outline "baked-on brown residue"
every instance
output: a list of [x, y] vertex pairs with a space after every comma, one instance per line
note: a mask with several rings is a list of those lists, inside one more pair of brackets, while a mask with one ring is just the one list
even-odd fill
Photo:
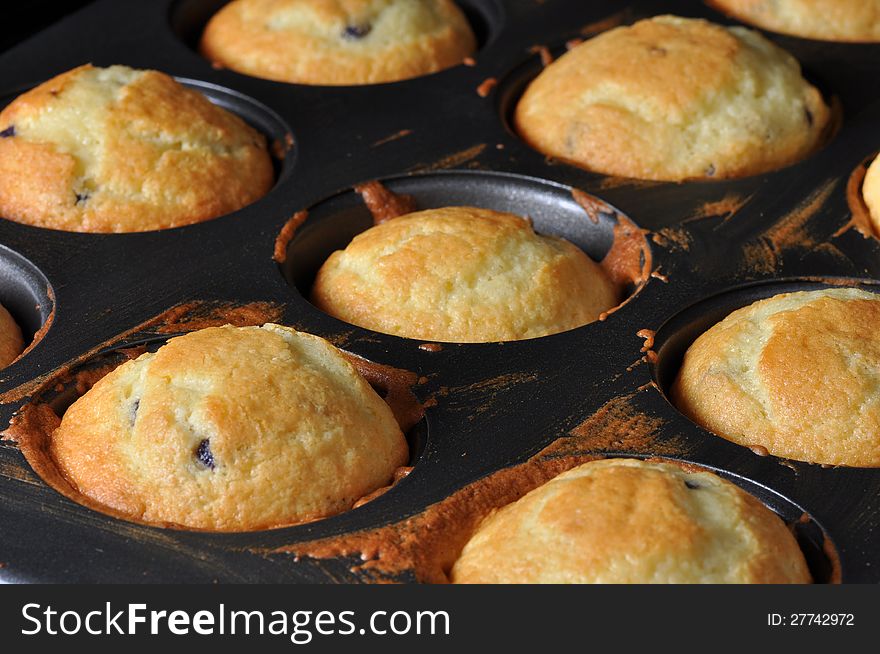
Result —
[[486, 144], [478, 144], [464, 150], [445, 156], [435, 162], [428, 164], [419, 164], [409, 169], [413, 172], [428, 172], [438, 170], [453, 168], [477, 158], [486, 149]]
[[837, 237], [852, 228], [856, 229], [865, 238], [878, 236], [871, 220], [869, 210], [864, 200], [862, 189], [865, 176], [869, 165], [876, 158], [876, 154], [872, 154], [860, 163], [851, 174], [847, 183], [846, 194], [851, 213], [851, 218], [845, 225], [835, 232], [832, 236]]
[[659, 269], [652, 271], [650, 277], [658, 279], [664, 283], [668, 283], [669, 279], [668, 275], [661, 273]]
[[343, 355], [374, 388], [390, 407], [402, 431], [407, 432], [423, 418], [425, 407], [414, 395], [412, 388], [418, 384], [419, 377], [416, 373], [371, 361], [349, 352], [342, 350]]
[[647, 415], [635, 409], [631, 401], [636, 393], [615, 398], [609, 401], [594, 414], [572, 429], [569, 436], [559, 439], [547, 447], [541, 454], [555, 456], [607, 451], [625, 451], [638, 454], [652, 454], [674, 456], [685, 454], [686, 444], [676, 439], [661, 441], [656, 438], [664, 422], [661, 418]]
[[631, 15], [631, 10], [626, 9], [601, 20], [586, 25], [579, 30], [580, 34], [587, 36], [592, 36], [621, 25], [628, 20]]
[[448, 573], [463, 547], [483, 517], [493, 510], [517, 500], [531, 490], [573, 466], [596, 457], [583, 456], [572, 459], [549, 459], [505, 469], [469, 485], [419, 514], [394, 525], [306, 543], [277, 548], [264, 554], [288, 554], [298, 557], [326, 558], [358, 556], [363, 562], [357, 569], [375, 581], [392, 581], [408, 570], [413, 571], [418, 581], [430, 583], [447, 583]]
[[654, 331], [649, 329], [641, 329], [635, 334], [640, 338], [644, 339], [644, 343], [640, 351], [645, 354], [644, 361], [650, 364], [656, 363], [657, 359], [658, 359], [657, 354], [653, 349], [655, 335], [656, 335]]
[[808, 248], [816, 244], [815, 238], [808, 232], [807, 227], [808, 222], [823, 206], [837, 185], [839, 179], [830, 179], [810, 194], [800, 205], [777, 221], [765, 231], [765, 235], [776, 253], [780, 252], [785, 249], [798, 247], [803, 248]]
[[647, 352], [653, 348], [656, 331], [646, 328], [638, 330], [635, 335], [644, 340], [644, 344], [640, 350], [642, 353]]
[[762, 235], [743, 246], [744, 265], [747, 270], [756, 273], [768, 273], [776, 270], [783, 252], [790, 249], [809, 249], [823, 246], [808, 229], [809, 222], [825, 204], [838, 183], [838, 179], [831, 179], [812, 192], [804, 201], [765, 230]]
[[273, 253], [273, 259], [277, 264], [282, 264], [286, 261], [288, 246], [299, 226], [303, 224], [308, 217], [308, 211], [304, 210], [295, 213], [285, 224], [280, 231], [275, 241]]
[[370, 147], [375, 147], [383, 145], [403, 138], [412, 134], [414, 130], [410, 129], [403, 129], [391, 135], [378, 140], [373, 143]]
[[571, 50], [579, 45], [585, 41], [581, 38], [574, 38], [566, 41], [565, 46], [567, 50]]
[[283, 307], [269, 302], [254, 302], [241, 305], [230, 303], [216, 303], [196, 302], [180, 305], [170, 310], [158, 318], [147, 322], [141, 327], [150, 327], [155, 331], [163, 334], [193, 331], [210, 327], [222, 326], [228, 324], [236, 327], [261, 325], [270, 322], [278, 322], [283, 312]]
[[476, 91], [478, 95], [482, 98], [487, 98], [493, 88], [498, 85], [498, 81], [495, 77], [490, 77], [485, 80], [477, 87]]
[[294, 142], [292, 134], [289, 132], [284, 135], [283, 139], [274, 139], [271, 145], [271, 152], [275, 158], [281, 161], [285, 159], [288, 152], [293, 148]]
[[574, 199], [587, 214], [593, 224], [599, 224], [600, 214], [604, 213], [614, 215], [616, 212], [603, 202], [597, 198], [577, 188], [572, 188], [571, 194]]
[[374, 224], [378, 225], [387, 221], [415, 211], [417, 207], [414, 196], [396, 194], [377, 181], [370, 181], [353, 187], [355, 191], [361, 195], [374, 220]]
[[476, 60], [472, 57], [469, 56], [464, 58], [462, 62], [465, 66], [472, 67], [476, 66]]
[[625, 450], [629, 452], [662, 455], [681, 455], [683, 448], [676, 440], [658, 442], [655, 437], [663, 421], [641, 413], [632, 406], [629, 396], [614, 399], [564, 437], [554, 442], [525, 463], [498, 471], [467, 486], [415, 516], [392, 525], [299, 544], [293, 544], [262, 553], [325, 558], [359, 556], [363, 562], [356, 570], [374, 581], [393, 581], [406, 571], [412, 571], [419, 582], [444, 583], [448, 581], [447, 574], [465, 544], [482, 519], [494, 510], [512, 502], [564, 471], [601, 456], [600, 452]]
[[17, 361], [23, 357], [39, 344], [49, 331], [54, 321], [55, 315], [55, 298], [54, 291], [51, 285], [47, 285], [47, 295], [52, 305], [50, 312], [45, 321], [37, 331], [31, 341], [23, 351], [16, 358], [13, 362]]
[[383, 495], [394, 487], [398, 483], [412, 472], [413, 467], [409, 466], [398, 467], [394, 472], [392, 479], [390, 484], [379, 488], [356, 501], [351, 508], [355, 509], [366, 504]]
[[535, 45], [529, 48], [529, 53], [534, 54], [539, 54], [543, 68], [549, 66], [554, 60], [553, 56], [548, 48], [544, 45]]
[[617, 213], [617, 223], [614, 227], [613, 232], [614, 237], [612, 247], [600, 264], [614, 283], [622, 287], [633, 285], [638, 286], [648, 281], [650, 277], [652, 260], [650, 249], [647, 244], [644, 231], [623, 215]]
[[[601, 214], [607, 214], [617, 219], [613, 229], [613, 244], [600, 264], [613, 283], [621, 290], [633, 287], [637, 289], [650, 279], [652, 261], [651, 252], [645, 237], [646, 232], [626, 217], [599, 199], [576, 188], [572, 188], [571, 193], [573, 198], [584, 211], [594, 224], [598, 224]], [[612, 313], [624, 305], [629, 298], [619, 305], [601, 314], [599, 319], [604, 320]]]
[[442, 351], [443, 347], [441, 344], [435, 343], [422, 343], [417, 347], [421, 350], [431, 352], [438, 352]]
[[727, 222], [732, 218], [748, 203], [752, 196], [750, 195], [743, 196], [732, 193], [726, 195], [720, 200], [704, 203], [696, 208], [692, 213], [690, 217], [682, 222], [685, 223], [696, 221], [711, 217], [723, 217], [723, 222]]
[[666, 227], [652, 234], [652, 241], [656, 244], [670, 251], [689, 251], [692, 240], [690, 235], [684, 227]]

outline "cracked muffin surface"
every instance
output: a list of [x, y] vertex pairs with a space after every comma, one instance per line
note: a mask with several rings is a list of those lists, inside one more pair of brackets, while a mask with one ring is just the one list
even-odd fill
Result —
[[586, 463], [561, 474], [517, 500], [491, 514], [479, 525], [451, 570], [451, 581], [458, 583], [807, 583], [812, 580], [799, 545], [782, 520], [753, 496], [711, 472], [691, 470], [671, 463], [625, 459], [606, 459]]
[[737, 310], [699, 336], [686, 352], [671, 394], [672, 402], [686, 415], [721, 437], [747, 447], [759, 447], [774, 455], [819, 464], [880, 467], [880, 339], [875, 326], [880, 322], [880, 296], [860, 289], [833, 288], [776, 295]]
[[21, 95], [0, 113], [0, 217], [58, 230], [85, 232], [134, 232], [170, 228], [207, 220], [236, 210], [257, 200], [271, 188], [274, 175], [264, 136], [235, 115], [215, 105], [199, 92], [185, 87], [164, 73], [118, 66], [101, 68], [85, 65], [62, 74]]
[[106, 375], [68, 409], [51, 438], [51, 454], [62, 474], [77, 492], [125, 517], [155, 524], [224, 531], [267, 529], [312, 520], [347, 510], [359, 499], [390, 482], [395, 469], [407, 463], [408, 447], [390, 408], [342, 355], [324, 339], [279, 325], [267, 324], [261, 327], [223, 327], [206, 329], [171, 339], [160, 349], [127, 362]]
[[246, 74], [278, 81], [323, 85], [358, 85], [402, 80], [434, 72], [459, 64], [476, 50], [476, 39], [465, 16], [452, 0], [233, 0], [212, 17], [205, 29], [200, 46], [202, 53], [216, 64]]
[[521, 138], [540, 152], [600, 173], [653, 180], [677, 181], [696, 178], [725, 178], [752, 175], [791, 164], [816, 150], [828, 132], [831, 114], [819, 91], [803, 79], [798, 61], [755, 31], [739, 27], [726, 28], [700, 19], [659, 16], [605, 32], [578, 45], [544, 69], [528, 87], [515, 109], [514, 121]]

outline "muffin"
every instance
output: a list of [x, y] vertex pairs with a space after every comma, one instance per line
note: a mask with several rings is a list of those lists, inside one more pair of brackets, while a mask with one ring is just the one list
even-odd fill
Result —
[[328, 85], [351, 85], [387, 82], [420, 76], [459, 64], [476, 50], [476, 41], [467, 19], [452, 0], [235, 0], [224, 6], [209, 22], [201, 39], [201, 52], [217, 65], [250, 75], [283, 82]]
[[804, 557], [793, 536], [782, 520], [747, 492], [709, 472], [691, 472], [672, 464], [626, 459], [610, 459], [586, 463], [560, 475], [486, 518], [466, 545], [450, 573], [453, 583], [810, 583], [811, 579]]
[[133, 232], [162, 229], [198, 222], [237, 210], [264, 195], [273, 183], [273, 169], [263, 136], [234, 115], [217, 106], [201, 94], [156, 71], [140, 71], [121, 66], [97, 68], [87, 64], [57, 76], [15, 99], [0, 115], [0, 217], [43, 227], [78, 232]]
[[740, 27], [726, 28], [702, 20], [660, 16], [605, 32], [575, 47], [550, 65], [530, 84], [515, 109], [515, 128], [528, 144], [545, 154], [605, 174], [655, 180], [677, 181], [694, 178], [726, 178], [753, 175], [792, 163], [814, 151], [825, 136], [831, 114], [819, 91], [802, 78], [798, 61], [757, 33]]
[[880, 234], [880, 158], [876, 158], [867, 169], [862, 186], [862, 196], [869, 213], [870, 218], [876, 234]]
[[339, 319], [376, 331], [416, 339], [459, 342], [484, 342], [532, 338], [569, 330], [592, 321], [617, 303], [617, 291], [602, 268], [572, 244], [560, 238], [536, 235], [528, 221], [512, 214], [471, 207], [450, 207], [410, 213], [382, 223], [356, 236], [344, 251], [334, 252], [319, 270], [312, 291], [313, 304]]
[[880, 466], [880, 332], [880, 296], [859, 289], [839, 288], [777, 295], [737, 310], [701, 335], [686, 352], [670, 398], [681, 411], [722, 438], [753, 448], [762, 448], [774, 455], [812, 463], [873, 467]]
[[24, 348], [24, 343], [21, 331], [17, 323], [5, 307], [0, 304], [0, 369], [13, 362], [22, 352]]
[[769, 30], [809, 38], [837, 41], [880, 41], [880, 0], [712, 0], [710, 4], [741, 20]]
[[50, 452], [61, 473], [79, 493], [123, 516], [140, 521], [209, 530], [239, 531], [271, 528], [321, 518], [350, 508], [356, 500], [390, 482], [395, 469], [407, 461], [407, 444], [389, 408], [335, 348], [320, 338], [271, 323], [260, 327], [230, 327], [209, 328], [172, 339], [155, 353], [147, 353], [107, 374], [68, 409], [51, 438]]

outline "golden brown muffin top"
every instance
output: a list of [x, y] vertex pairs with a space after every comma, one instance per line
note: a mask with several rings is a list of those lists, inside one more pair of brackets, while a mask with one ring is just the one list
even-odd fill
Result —
[[64, 477], [82, 494], [113, 511], [139, 521], [221, 531], [266, 529], [310, 520], [347, 510], [357, 500], [389, 482], [395, 469], [407, 461], [407, 444], [390, 409], [336, 349], [321, 338], [269, 323], [261, 327], [212, 327], [172, 339], [155, 353], [147, 353], [107, 374], [67, 410], [51, 440], [51, 453]]
[[809, 583], [811, 579], [803, 554], [782, 520], [751, 495], [710, 472], [690, 472], [677, 465], [628, 459], [608, 459], [584, 464], [558, 476], [490, 516], [478, 528], [450, 572], [453, 583]]
[[775, 455], [814, 463], [880, 467], [880, 339], [876, 327], [880, 318], [880, 296], [859, 289], [836, 288], [783, 294], [753, 303], [736, 311], [701, 335], [688, 349], [672, 391], [673, 403], [690, 417], [722, 437], [748, 447], [761, 447]]
[[880, 41], [880, 0], [772, 0], [710, 0], [710, 4], [744, 21], [766, 29], [808, 38], [838, 41]]
[[617, 291], [602, 269], [577, 247], [560, 238], [536, 235], [528, 221], [512, 214], [471, 207], [449, 207], [412, 213], [384, 222], [356, 236], [344, 251], [334, 252], [320, 269], [312, 290], [312, 301], [321, 309], [341, 319], [377, 331], [418, 339], [463, 342], [482, 342], [531, 338], [564, 331], [596, 320], [601, 312], [617, 304]]
[[0, 199], [0, 215], [11, 220], [67, 231], [102, 232], [130, 232], [169, 228], [206, 220], [238, 209], [266, 194], [273, 181], [273, 172], [264, 137], [238, 117], [211, 103], [206, 97], [157, 71], [140, 71], [121, 66], [98, 69], [87, 64], [62, 74], [19, 96], [0, 113]]
[[660, 180], [734, 177], [754, 174], [792, 163], [815, 149], [825, 132], [831, 115], [819, 92], [802, 78], [797, 60], [755, 32], [740, 27], [726, 28], [703, 20], [660, 16], [608, 31], [577, 46], [547, 67], [529, 86], [515, 109], [516, 128], [529, 145], [545, 153], [605, 174]]
[[279, 81], [329, 85], [368, 84], [401, 80], [434, 72], [460, 63], [476, 49], [476, 40], [464, 15], [452, 0], [235, 0], [222, 8], [208, 23], [201, 42], [201, 51], [216, 64], [247, 74]]

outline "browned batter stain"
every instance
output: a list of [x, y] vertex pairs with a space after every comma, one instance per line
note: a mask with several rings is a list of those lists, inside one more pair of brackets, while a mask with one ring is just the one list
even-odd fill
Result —
[[615, 212], [617, 220], [613, 230], [613, 246], [599, 264], [620, 291], [629, 288], [634, 290], [620, 304], [601, 313], [597, 319], [603, 321], [631, 301], [650, 278], [652, 262], [652, 254], [645, 237], [646, 231], [641, 229], [625, 216]]
[[747, 243], [743, 246], [744, 262], [747, 269], [756, 272], [774, 272], [779, 264], [780, 256], [784, 251], [794, 249], [814, 249], [822, 245], [808, 229], [809, 222], [824, 205], [839, 182], [839, 179], [830, 179], [813, 191], [804, 201], [765, 230], [757, 240]]
[[651, 238], [654, 243], [671, 252], [680, 251], [689, 251], [692, 244], [692, 239], [687, 230], [682, 227], [665, 227], [652, 234]]
[[759, 239], [757, 241], [743, 245], [742, 250], [743, 263], [741, 272], [762, 273], [770, 273], [775, 271], [778, 263], [777, 257], [770, 243], [764, 239]]
[[144, 325], [152, 327], [154, 331], [165, 334], [190, 331], [226, 325], [231, 325], [237, 327], [262, 325], [280, 320], [283, 312], [283, 306], [269, 302], [254, 302], [242, 305], [231, 303], [213, 304], [197, 302], [183, 305], [167, 312], [160, 319], [151, 321]]
[[412, 571], [418, 581], [429, 583], [448, 583], [448, 573], [465, 544], [484, 516], [497, 509], [516, 500], [560, 473], [595, 457], [584, 456], [571, 459], [551, 459], [505, 469], [465, 487], [419, 514], [393, 525], [311, 542], [286, 546], [258, 553], [265, 554], [287, 554], [298, 559], [307, 556], [312, 558], [359, 557], [363, 562], [352, 571], [369, 577], [369, 581], [393, 581], [406, 571]]
[[876, 153], [865, 159], [857, 166], [848, 179], [846, 190], [846, 194], [851, 213], [851, 218], [846, 224], [834, 233], [832, 237], [837, 237], [851, 229], [855, 229], [865, 238], [878, 236], [862, 193], [863, 182], [869, 165], [877, 157]]
[[654, 330], [644, 328], [635, 333], [637, 337], [644, 339], [644, 343], [640, 351], [645, 354], [645, 361], [652, 364], [657, 362], [657, 354], [653, 349], [655, 336], [656, 334]]
[[528, 52], [531, 54], [538, 54], [541, 60], [542, 66], [546, 67], [553, 63], [554, 59], [548, 47], [544, 45], [534, 45], [529, 48]]
[[494, 87], [498, 86], [498, 81], [495, 77], [490, 77], [485, 80], [477, 87], [476, 91], [478, 95], [482, 98], [486, 98], [490, 93]]
[[[603, 177], [599, 182], [597, 188], [601, 190], [616, 189], [622, 187], [628, 187], [634, 190], [640, 190], [655, 187], [667, 183], [653, 180], [646, 180], [634, 178], [608, 175]], [[579, 164], [571, 160], [570, 164], [579, 167], [584, 168], [583, 164]]]
[[413, 428], [424, 416], [425, 408], [412, 391], [413, 387], [418, 385], [419, 376], [417, 373], [368, 360], [350, 352], [342, 350], [342, 354], [373, 387], [390, 407], [402, 431], [406, 432]]
[[727, 222], [735, 216], [751, 199], [753, 195], [739, 195], [734, 193], [730, 193], [721, 199], [716, 201], [707, 202], [697, 207], [683, 223], [693, 222], [712, 217], [723, 217], [722, 224]]
[[558, 456], [603, 451], [624, 451], [636, 454], [651, 454], [673, 456], [679, 456], [686, 453], [686, 444], [684, 440], [678, 439], [660, 441], [656, 438], [665, 421], [660, 418], [642, 413], [634, 407], [632, 401], [635, 395], [641, 390], [628, 395], [617, 397], [608, 402], [595, 413], [573, 429], [568, 436], [559, 439], [547, 447], [541, 454]]
[[589, 37], [611, 29], [631, 20], [631, 10], [626, 9], [600, 20], [586, 25], [579, 30], [580, 34]]
[[418, 349], [429, 352], [439, 352], [443, 350], [443, 345], [436, 343], [423, 343], [418, 346]]
[[414, 212], [417, 208], [415, 198], [411, 195], [395, 194], [379, 182], [375, 180], [354, 186], [354, 190], [360, 195], [373, 217], [374, 224], [378, 225], [398, 217]]
[[430, 172], [435, 170], [448, 169], [460, 166], [477, 158], [486, 148], [486, 144], [478, 144], [466, 149], [446, 156], [433, 163], [416, 165], [410, 169], [413, 172]]
[[[43, 339], [49, 331], [54, 321], [56, 308], [55, 307], [55, 297], [53, 288], [50, 284], [47, 288], [47, 295], [52, 307], [45, 321], [37, 331], [31, 341], [27, 346], [9, 365], [21, 359], [35, 348]], [[39, 309], [38, 305], [36, 308]]]
[[274, 157], [280, 161], [283, 161], [288, 153], [293, 147], [294, 143], [293, 135], [289, 132], [287, 132], [282, 139], [274, 139], [271, 145], [271, 151]]
[[273, 251], [273, 259], [276, 263], [281, 264], [285, 263], [289, 244], [293, 238], [297, 229], [303, 224], [308, 217], [308, 211], [304, 210], [295, 213], [284, 225], [276, 238]]
[[822, 207], [838, 184], [839, 179], [832, 179], [827, 181], [809, 195], [805, 201], [766, 230], [765, 234], [774, 249], [779, 252], [785, 249], [797, 247], [808, 248], [816, 245], [815, 239], [806, 229], [807, 223]]
[[413, 467], [409, 466], [398, 467], [394, 472], [391, 483], [388, 485], [381, 487], [356, 501], [351, 508], [355, 509], [368, 503], [383, 495], [393, 488], [398, 483], [412, 472]]
[[766, 447], [759, 445], [754, 445], [749, 447], [749, 449], [758, 456], [765, 457], [769, 455], [769, 452]]
[[566, 41], [565, 46], [567, 50], [571, 50], [579, 45], [585, 41], [581, 38], [574, 38]]
[[403, 129], [391, 135], [378, 140], [373, 143], [370, 147], [376, 147], [401, 139], [413, 134], [414, 130], [410, 129]]
[[641, 413], [632, 406], [629, 395], [611, 401], [566, 436], [557, 440], [525, 463], [500, 470], [463, 488], [411, 518], [387, 526], [304, 543], [294, 544], [258, 553], [263, 554], [287, 554], [298, 559], [306, 556], [314, 558], [358, 557], [364, 562], [354, 568], [354, 572], [368, 576], [370, 581], [393, 581], [410, 570], [419, 582], [448, 583], [448, 573], [464, 545], [484, 518], [499, 508], [517, 500], [530, 491], [563, 472], [581, 464], [602, 457], [597, 452], [611, 450], [660, 455], [681, 455], [683, 447], [675, 440], [657, 443], [656, 436], [663, 421]]
[[668, 275], [661, 273], [659, 268], [656, 270], [652, 271], [650, 276], [663, 282], [664, 283], [668, 283], [669, 279]]
[[462, 62], [465, 66], [472, 67], [476, 66], [477, 62], [476, 61], [473, 57], [469, 56], [464, 58]]
[[608, 205], [594, 197], [581, 190], [573, 187], [571, 193], [574, 199], [587, 214], [591, 221], [595, 224], [599, 223], [601, 213], [616, 213]]

